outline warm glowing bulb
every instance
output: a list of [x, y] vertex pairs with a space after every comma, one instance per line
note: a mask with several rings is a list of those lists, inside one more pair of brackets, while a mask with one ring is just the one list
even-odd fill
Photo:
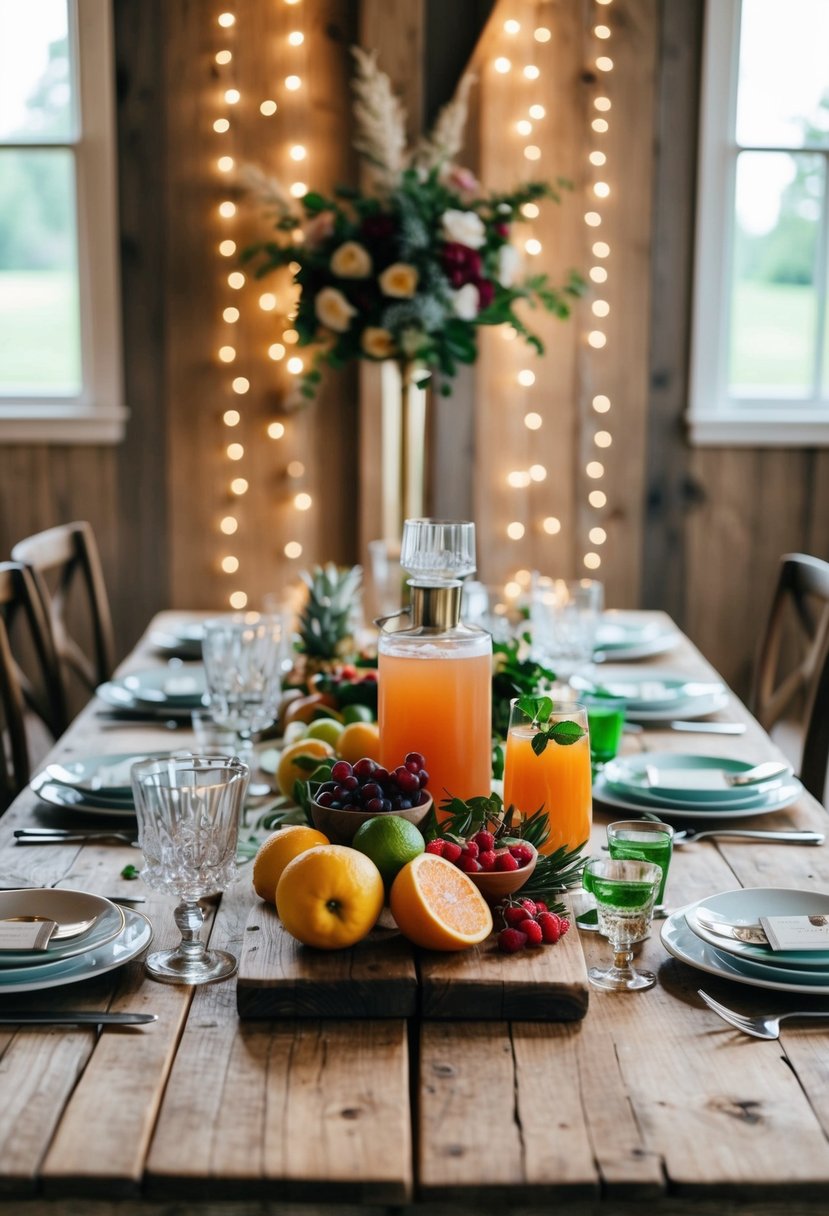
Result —
[[268, 357], [274, 361], [279, 361], [285, 356], [285, 347], [280, 343], [274, 343], [268, 347]]
[[598, 569], [601, 565], [601, 559], [599, 555], [593, 552], [588, 552], [584, 557], [583, 561], [586, 568], [591, 570]]
[[605, 474], [604, 466], [599, 461], [590, 461], [586, 466], [585, 471], [588, 477], [595, 480], [599, 479]]
[[524, 247], [527, 254], [533, 256], [540, 254], [542, 250], [542, 245], [540, 241], [535, 238], [529, 238], [525, 243]]
[[244, 377], [237, 377], [233, 379], [231, 386], [234, 393], [241, 395], [246, 394], [250, 388], [250, 383], [248, 379]]
[[609, 397], [603, 394], [600, 394], [593, 397], [592, 402], [593, 409], [598, 413], [606, 413], [611, 409], [611, 402]]
[[267, 433], [270, 438], [276, 440], [281, 439], [285, 433], [285, 426], [280, 422], [271, 422], [267, 428]]
[[234, 478], [230, 484], [230, 489], [233, 494], [237, 496], [244, 495], [250, 486], [245, 478]]
[[523, 205], [521, 208], [522, 215], [527, 218], [532, 219], [536, 218], [540, 215], [540, 210], [537, 204], [531, 202]]
[[242, 444], [238, 443], [233, 443], [228, 445], [226, 452], [228, 458], [233, 461], [240, 461], [244, 456], [244, 448]]
[[535, 412], [530, 412], [524, 416], [524, 425], [531, 430], [537, 430], [541, 428], [543, 421], [540, 415]]
[[601, 222], [601, 217], [598, 212], [590, 211], [585, 214], [584, 218], [585, 222], [588, 226], [595, 227], [600, 226]]
[[612, 437], [609, 431], [602, 430], [597, 432], [594, 437], [594, 441], [597, 447], [605, 449], [610, 447], [612, 443]]
[[524, 77], [529, 80], [536, 80], [540, 75], [540, 69], [534, 64], [524, 66], [523, 73]]
[[297, 479], [303, 476], [305, 472], [305, 467], [302, 461], [294, 460], [288, 463], [286, 471], [288, 476], [294, 479]]
[[244, 285], [246, 280], [244, 274], [238, 271], [233, 271], [228, 276], [228, 284], [232, 289], [237, 290], [241, 289]]
[[606, 119], [598, 118], [592, 121], [591, 128], [598, 133], [606, 133], [610, 127]]
[[236, 573], [239, 568], [239, 560], [236, 556], [228, 555], [223, 558], [221, 562], [221, 568], [224, 572], [229, 574]]
[[275, 309], [277, 305], [277, 298], [272, 292], [265, 292], [259, 298], [259, 307], [264, 311], [271, 311]]
[[219, 251], [222, 256], [229, 257], [233, 255], [236, 251], [236, 243], [232, 240], [228, 239], [222, 241], [219, 246]]
[[277, 103], [271, 99], [266, 99], [259, 105], [260, 113], [264, 116], [272, 116], [277, 110]]
[[610, 311], [610, 306], [608, 302], [602, 299], [598, 299], [593, 302], [591, 307], [594, 315], [598, 317], [604, 317], [608, 315]]
[[541, 151], [539, 147], [535, 145], [529, 145], [524, 148], [524, 156], [527, 160], [536, 161], [540, 159], [541, 155]]
[[599, 56], [596, 60], [596, 68], [600, 71], [611, 71], [614, 66], [614, 61], [609, 56]]
[[587, 338], [588, 344], [595, 349], [601, 349], [606, 345], [607, 339], [605, 334], [602, 331], [594, 330], [588, 333]]
[[305, 183], [298, 181], [291, 184], [290, 189], [290, 194], [296, 198], [303, 198], [309, 189]]
[[298, 541], [289, 541], [284, 547], [283, 551], [286, 557], [290, 559], [295, 559], [300, 557], [303, 551], [302, 546]]
[[608, 272], [604, 267], [597, 267], [599, 266], [590, 268], [589, 275], [590, 279], [595, 283], [599, 284], [607, 282]]
[[593, 244], [592, 249], [594, 256], [601, 258], [606, 258], [610, 253], [610, 247], [606, 242], [598, 241]]
[[237, 104], [240, 99], [240, 91], [234, 88], [232, 88], [225, 91], [224, 99], [227, 104]]
[[530, 467], [529, 474], [532, 481], [541, 482], [545, 480], [547, 475], [547, 470], [543, 465], [535, 464]]
[[294, 505], [297, 510], [304, 511], [308, 510], [312, 505], [312, 496], [304, 491], [295, 495], [294, 500]]
[[509, 59], [505, 57], [497, 57], [493, 64], [495, 71], [501, 74], [505, 74], [509, 72], [511, 68], [511, 63]]
[[304, 34], [300, 31], [291, 31], [288, 36], [288, 44], [295, 47], [302, 45], [304, 41]]
[[528, 369], [523, 369], [517, 373], [517, 380], [519, 384], [525, 387], [528, 387], [534, 384], [536, 378], [534, 373]]
[[297, 144], [297, 145], [292, 146], [289, 153], [292, 160], [296, 161], [300, 161], [304, 160], [307, 154], [305, 146]]
[[521, 27], [519, 22], [514, 19], [509, 19], [504, 22], [504, 31], [508, 34], [513, 35], [519, 32]]
[[591, 543], [595, 545], [600, 545], [606, 542], [607, 536], [606, 531], [600, 527], [595, 527], [589, 530], [588, 537]]
[[231, 201], [223, 201], [219, 207], [219, 213], [221, 217], [226, 219], [235, 216], [237, 208], [235, 204]]
[[299, 340], [299, 334], [297, 330], [293, 329], [288, 329], [283, 332], [282, 338], [284, 342], [290, 345], [296, 344]]
[[609, 98], [602, 96], [595, 98], [593, 103], [595, 110], [602, 112], [608, 112], [611, 108], [612, 104]]
[[224, 28], [228, 28], [235, 24], [235, 15], [229, 12], [223, 12], [218, 16], [217, 21], [220, 26]]
[[591, 506], [597, 509], [600, 509], [607, 505], [607, 495], [602, 490], [592, 490], [588, 496], [588, 501]]
[[233, 362], [236, 356], [235, 348], [229, 345], [225, 345], [219, 349], [218, 354], [220, 361], [227, 363]]
[[213, 128], [216, 133], [224, 133], [228, 131], [230, 127], [229, 121], [225, 118], [221, 118], [214, 121]]
[[293, 357], [288, 360], [286, 367], [290, 374], [296, 375], [302, 372], [304, 365], [303, 360], [298, 357]]
[[506, 598], [515, 599], [521, 594], [522, 588], [520, 584], [516, 581], [508, 581], [504, 587], [504, 594]]
[[520, 540], [525, 534], [525, 526], [520, 522], [515, 521], [508, 524], [506, 531], [509, 538], [513, 540]]
[[223, 310], [223, 318], [226, 323], [235, 323], [239, 320], [240, 314], [239, 309], [235, 307], [228, 307]]
[[240, 590], [232, 592], [229, 598], [229, 605], [235, 610], [243, 610], [247, 605], [248, 601], [248, 597], [246, 593]]
[[223, 420], [224, 424], [230, 427], [234, 427], [238, 425], [241, 419], [240, 411], [234, 410], [227, 410], [223, 415]]
[[540, 104], [534, 104], [529, 107], [528, 113], [533, 120], [540, 120], [544, 118], [546, 114], [546, 110], [544, 106]]
[[603, 199], [609, 197], [611, 191], [609, 184], [603, 181], [597, 181], [593, 187], [593, 191], [596, 197]]
[[290, 91], [295, 91], [300, 88], [302, 83], [300, 77], [296, 75], [290, 75], [285, 78], [285, 88]]
[[549, 516], [544, 519], [542, 523], [543, 530], [549, 535], [557, 535], [561, 530], [561, 523], [559, 519], [555, 517]]
[[215, 57], [215, 62], [220, 65], [225, 65], [232, 61], [232, 52], [229, 50], [220, 50]]
[[232, 170], [235, 162], [232, 156], [221, 156], [217, 162], [217, 166], [220, 172], [228, 172]]
[[528, 120], [519, 120], [516, 124], [516, 129], [519, 134], [523, 136], [527, 136], [533, 131], [532, 123]]
[[226, 535], [232, 535], [236, 533], [238, 529], [238, 520], [232, 516], [226, 516], [221, 521], [219, 526], [222, 533]]
[[540, 43], [545, 43], [551, 40], [551, 31], [545, 27], [537, 27], [534, 32], [534, 39]]
[[530, 476], [526, 471], [516, 470], [510, 472], [507, 476], [507, 483], [512, 488], [524, 488], [530, 484]]

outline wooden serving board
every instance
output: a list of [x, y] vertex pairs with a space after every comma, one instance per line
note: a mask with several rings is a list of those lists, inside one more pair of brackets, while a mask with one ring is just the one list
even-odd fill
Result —
[[327, 952], [304, 947], [285, 931], [272, 907], [258, 901], [248, 916], [237, 979], [237, 1007], [240, 1018], [400, 1018], [538, 1021], [573, 1021], [584, 1017], [588, 1006], [588, 981], [579, 936], [574, 927], [557, 943], [508, 956], [499, 951], [494, 937], [473, 950], [447, 954], [419, 951], [395, 931], [380, 929], [351, 949]]

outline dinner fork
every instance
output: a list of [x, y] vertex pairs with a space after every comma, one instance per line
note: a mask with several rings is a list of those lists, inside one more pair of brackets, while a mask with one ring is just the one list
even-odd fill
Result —
[[722, 1005], [702, 990], [698, 990], [698, 994], [709, 1008], [726, 1022], [746, 1034], [758, 1038], [768, 1040], [778, 1039], [782, 1021], [793, 1018], [818, 1019], [829, 1020], [829, 1010], [812, 1010], [790, 1011], [775, 1015], [766, 1014], [753, 1016], [740, 1014]]

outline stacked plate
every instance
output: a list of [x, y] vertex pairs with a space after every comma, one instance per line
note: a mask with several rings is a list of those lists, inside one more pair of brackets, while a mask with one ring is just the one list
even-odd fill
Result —
[[790, 992], [829, 996], [829, 950], [775, 951], [768, 945], [725, 935], [735, 925], [748, 939], [756, 938], [756, 933], [744, 927], [756, 925], [760, 917], [829, 915], [829, 895], [785, 888], [747, 888], [718, 894], [674, 913], [664, 921], [661, 935], [663, 944], [674, 957], [700, 970], [747, 985]]
[[604, 613], [597, 629], [594, 649], [596, 658], [611, 662], [636, 660], [664, 653], [674, 648], [679, 643], [680, 633], [668, 622], [643, 620], [639, 613], [630, 614], [616, 611]]
[[130, 780], [130, 767], [139, 760], [148, 758], [147, 754], [127, 753], [88, 757], [50, 764], [33, 778], [30, 785], [39, 798], [53, 807], [116, 818], [121, 816], [134, 818], [135, 812]]
[[149, 636], [149, 640], [156, 650], [169, 656], [185, 659], [200, 659], [202, 655], [203, 623], [197, 621], [191, 622], [183, 622], [171, 624], [167, 628], [153, 630]]
[[55, 921], [56, 927], [45, 949], [25, 951], [0, 949], [0, 995], [38, 990], [72, 983], [105, 973], [133, 959], [148, 946], [152, 938], [152, 928], [147, 918], [140, 913], [122, 908], [101, 896], [61, 889], [42, 888], [0, 891], [0, 921], [40, 920]]
[[626, 720], [642, 723], [668, 722], [674, 719], [695, 720], [724, 709], [730, 697], [722, 682], [707, 682], [691, 681], [681, 675], [656, 672], [637, 677], [602, 666], [599, 679], [591, 680], [581, 676], [574, 676], [570, 683], [578, 690], [600, 695], [604, 694], [626, 699]]
[[183, 667], [179, 665], [136, 672], [100, 685], [96, 690], [98, 697], [115, 710], [125, 714], [143, 717], [178, 718], [189, 721], [192, 711], [204, 705], [206, 688], [204, 668], [200, 666]]
[[742, 760], [672, 753], [644, 753], [619, 758], [609, 763], [594, 780], [593, 797], [611, 808], [642, 814], [651, 813], [667, 819], [678, 818], [683, 820], [734, 819], [772, 813], [792, 804], [801, 796], [803, 786], [787, 769], [785, 774], [767, 781], [741, 786], [728, 784], [726, 776], [743, 774], [754, 766]]

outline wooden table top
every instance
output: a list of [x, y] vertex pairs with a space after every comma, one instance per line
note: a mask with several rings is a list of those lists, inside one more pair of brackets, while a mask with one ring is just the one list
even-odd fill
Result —
[[[159, 1021], [141, 1028], [0, 1028], [0, 1211], [82, 1213], [197, 1212], [253, 1216], [303, 1202], [317, 1212], [403, 1205], [450, 1212], [544, 1208], [565, 1203], [567, 1212], [727, 1212], [825, 1212], [829, 1193], [829, 1053], [825, 1025], [805, 1023], [785, 1029], [777, 1043], [749, 1039], [727, 1027], [699, 1001], [698, 987], [742, 1010], [797, 1008], [806, 1000], [753, 989], [697, 972], [669, 957], [655, 932], [641, 949], [641, 963], [659, 973], [654, 990], [622, 995], [591, 991], [588, 1015], [577, 1023], [346, 1021], [239, 1022], [233, 980], [193, 990], [149, 981], [140, 961], [80, 984], [0, 999], [3, 1013], [15, 1008], [147, 1010]], [[172, 900], [119, 877], [137, 851], [105, 842], [43, 847], [14, 845], [14, 828], [54, 820], [26, 791], [0, 821], [0, 886], [60, 885], [108, 894], [144, 895], [157, 946], [176, 942]], [[672, 907], [736, 886], [778, 886], [829, 891], [829, 848], [723, 841], [689, 845], [675, 852], [666, 893]], [[105, 724], [91, 704], [55, 749], [54, 757], [188, 746], [189, 731]], [[625, 747], [728, 755], [758, 761], [778, 753], [735, 697], [721, 716], [749, 724], [741, 738], [656, 731], [626, 737]], [[254, 894], [245, 878], [224, 895], [213, 914], [210, 941], [238, 955]], [[626, 669], [672, 670], [707, 679], [713, 671], [686, 639], [672, 653]], [[795, 806], [759, 821], [764, 826], [826, 827], [826, 811], [806, 795]], [[124, 666], [137, 669], [161, 662], [143, 643]], [[605, 955], [606, 942], [580, 934], [588, 962]], [[613, 815], [596, 809], [593, 842], [598, 850]]]

